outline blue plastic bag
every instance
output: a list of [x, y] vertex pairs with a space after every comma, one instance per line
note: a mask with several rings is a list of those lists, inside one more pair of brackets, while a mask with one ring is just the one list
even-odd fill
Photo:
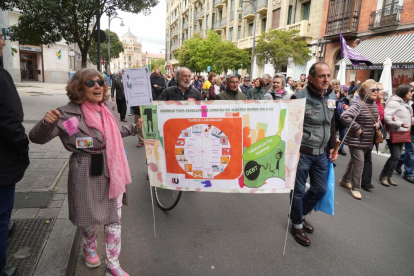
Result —
[[335, 180], [333, 163], [332, 162], [328, 160], [328, 166], [329, 166], [327, 179], [326, 192], [325, 194], [317, 204], [314, 209], [316, 211], [321, 211], [327, 214], [334, 215], [334, 200]]

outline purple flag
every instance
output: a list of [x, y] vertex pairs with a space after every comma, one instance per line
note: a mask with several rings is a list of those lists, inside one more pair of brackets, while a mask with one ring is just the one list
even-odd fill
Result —
[[346, 41], [343, 37], [341, 32], [340, 34], [341, 56], [342, 58], [346, 57], [350, 60], [353, 65], [353, 66], [357, 66], [361, 64], [361, 63], [365, 63], [368, 66], [374, 65], [371, 62], [363, 56], [355, 51], [354, 49], [348, 46]]

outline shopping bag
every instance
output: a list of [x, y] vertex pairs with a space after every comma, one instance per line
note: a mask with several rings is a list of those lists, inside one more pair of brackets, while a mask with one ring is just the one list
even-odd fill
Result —
[[321, 211], [327, 214], [334, 215], [334, 198], [335, 180], [333, 163], [332, 162], [328, 160], [328, 166], [329, 166], [327, 179], [326, 192], [325, 194], [317, 204], [314, 209], [316, 211]]

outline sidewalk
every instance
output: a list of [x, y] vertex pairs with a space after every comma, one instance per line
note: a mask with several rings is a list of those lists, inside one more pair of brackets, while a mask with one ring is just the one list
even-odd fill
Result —
[[[16, 222], [16, 228], [13, 236], [8, 241], [8, 257], [6, 267], [17, 266], [19, 271], [18, 275], [28, 276], [33, 275], [71, 275], [71, 270], [67, 271], [73, 243], [76, 237], [77, 229], [68, 219], [67, 189], [69, 152], [65, 150], [59, 138], [56, 138], [44, 145], [30, 143], [29, 150], [30, 164], [23, 179], [16, 186], [15, 203], [11, 219]], [[65, 105], [68, 101], [64, 84], [49, 84], [34, 82], [15, 83], [22, 102], [25, 117], [23, 124], [28, 133], [39, 120], [43, 118], [47, 111]]]

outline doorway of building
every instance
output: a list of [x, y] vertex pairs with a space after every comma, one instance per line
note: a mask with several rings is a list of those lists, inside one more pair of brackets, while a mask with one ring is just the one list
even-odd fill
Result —
[[21, 53], [20, 56], [20, 60], [21, 80], [24, 81], [28, 81], [33, 80], [31, 81], [36, 81], [38, 80], [37, 69], [37, 56], [36, 54], [26, 53]]

